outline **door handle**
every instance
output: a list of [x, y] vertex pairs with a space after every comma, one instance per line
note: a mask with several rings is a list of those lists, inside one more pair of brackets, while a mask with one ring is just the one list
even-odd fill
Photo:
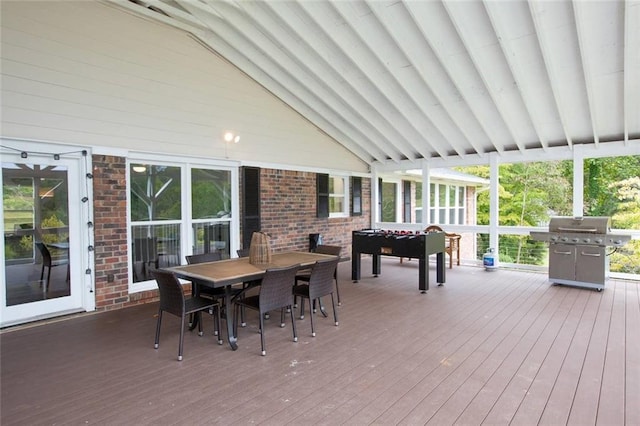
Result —
[[571, 251], [563, 252], [555, 250], [554, 249], [554, 254], [569, 255], [573, 254], [572, 253]]
[[581, 252], [582, 257], [583, 256], [598, 257], [602, 256], [598, 253], [591, 253]]

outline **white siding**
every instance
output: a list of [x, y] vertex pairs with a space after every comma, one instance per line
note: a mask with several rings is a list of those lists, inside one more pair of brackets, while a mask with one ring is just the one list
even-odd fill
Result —
[[228, 146], [228, 157], [235, 160], [361, 172], [368, 172], [368, 166], [248, 77], [179, 30], [145, 20], [107, 5], [95, 2], [64, 2], [2, 1], [1, 78], [2, 136], [101, 147], [218, 158], [226, 157], [222, 133], [232, 129], [241, 135], [241, 143]]

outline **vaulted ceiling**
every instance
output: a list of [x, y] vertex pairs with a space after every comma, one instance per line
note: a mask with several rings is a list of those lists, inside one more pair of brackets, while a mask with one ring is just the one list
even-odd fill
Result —
[[428, 159], [481, 159], [491, 152], [523, 154], [568, 149], [585, 144], [605, 149], [609, 143], [624, 146], [640, 143], [640, 1], [588, 0], [561, 1], [539, 0], [410, 1], [404, 0], [325, 1], [285, 0], [263, 1], [187, 0], [112, 0], [116, 4], [188, 32], [250, 76], [368, 164], [385, 164]]

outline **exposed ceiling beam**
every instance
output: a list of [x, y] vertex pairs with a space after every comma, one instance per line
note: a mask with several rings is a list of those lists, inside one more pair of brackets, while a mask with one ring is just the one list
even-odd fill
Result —
[[[454, 120], [454, 112], [446, 100], [445, 88], [429, 82], [430, 78], [425, 71], [428, 66], [423, 57], [428, 54], [424, 51], [423, 40], [419, 39], [413, 35], [403, 17], [398, 15], [397, 8], [406, 13], [406, 9], [400, 4], [385, 5], [377, 1], [364, 0], [385, 30], [387, 35], [394, 41], [396, 47], [415, 71], [420, 79], [420, 83], [424, 86], [424, 91], [428, 93], [428, 97], [432, 97], [443, 110], [442, 116], [436, 118], [425, 107], [421, 107], [423, 112], [434, 124], [441, 120], [456, 133], [448, 139], [454, 143], [454, 148], [459, 156], [466, 156], [462, 143], [471, 146], [476, 153], [482, 153], [481, 145], [476, 140], [478, 136], [473, 134], [463, 122]], [[414, 100], [419, 105], [426, 104], [426, 99]], [[452, 130], [441, 130], [441, 134], [447, 133], [451, 134]], [[414, 91], [410, 88], [404, 89], [410, 94]], [[417, 29], [413, 31], [418, 35]], [[433, 77], [433, 72], [428, 74]]]
[[581, 1], [572, 1], [576, 30], [582, 65], [583, 75], [589, 107], [591, 122], [594, 143], [598, 146], [599, 138], [598, 124], [595, 101], [594, 86], [591, 67], [591, 54], [586, 40], [588, 24], [585, 20], [585, 12]]
[[[341, 77], [347, 81], [371, 107], [364, 111], [377, 115], [380, 123], [386, 125], [392, 133], [390, 138], [405, 157], [410, 159], [416, 156], [407, 141], [421, 138], [420, 133], [400, 110], [395, 95], [389, 93], [389, 84], [378, 79], [377, 75], [371, 72], [377, 65], [370, 52], [363, 44], [356, 31], [350, 25], [340, 25], [338, 21], [337, 12], [329, 2], [298, 2], [297, 4], [305, 14], [307, 19], [312, 19], [323, 32], [334, 49], [333, 56], [340, 55], [344, 69]], [[418, 153], [423, 156], [430, 156], [427, 152], [422, 150]], [[378, 104], [378, 109], [372, 106]]]
[[498, 88], [493, 85], [491, 79], [491, 74], [495, 72], [495, 69], [485, 69], [479, 56], [474, 40], [476, 36], [466, 24], [465, 20], [470, 17], [475, 20], [483, 19], [477, 13], [469, 14], [468, 12], [470, 7], [477, 7], [481, 5], [470, 3], [442, 2], [456, 31], [466, 47], [472, 62], [498, 112], [501, 119], [509, 130], [511, 138], [522, 153], [526, 148], [524, 143], [519, 136], [515, 128], [515, 122], [514, 111], [510, 110], [502, 101], [497, 92]]
[[558, 112], [559, 118], [565, 138], [569, 147], [573, 146], [572, 138], [566, 124], [568, 120], [566, 110], [569, 100], [564, 100], [559, 89], [560, 81], [556, 67], [556, 62], [550, 52], [553, 46], [553, 42], [548, 35], [549, 34], [543, 22], [546, 13], [545, 8], [548, 5], [543, 2], [529, 0], [528, 3], [531, 16], [536, 32], [538, 42], [550, 85], [551, 92]]
[[494, 0], [483, 0], [484, 6], [499, 43], [508, 66], [519, 90], [520, 96], [535, 132], [537, 138], [544, 150], [548, 149], [548, 143], [541, 129], [541, 120], [538, 116], [535, 108], [532, 104], [535, 95], [530, 85], [525, 83], [524, 68], [520, 66], [518, 55], [516, 51], [511, 45], [513, 41], [505, 25], [505, 20], [515, 19], [515, 14], [508, 14], [512, 9], [520, 6], [520, 2], [513, 2], [500, 8]]
[[[424, 37], [425, 42], [430, 48], [447, 77], [458, 92], [461, 100], [465, 103], [473, 115], [472, 119], [482, 130], [497, 152], [505, 151], [503, 144], [499, 142], [495, 127], [490, 127], [489, 122], [485, 119], [488, 110], [481, 97], [469, 92], [461, 76], [456, 70], [455, 59], [453, 55], [444, 53], [443, 37], [447, 35], [445, 31], [436, 31], [440, 29], [438, 25], [444, 26], [440, 17], [445, 18], [444, 8], [437, 2], [405, 2], [404, 5], [416, 26]], [[479, 155], [483, 156], [488, 150], [479, 150]], [[450, 35], [457, 39], [456, 33]], [[481, 134], [476, 140], [483, 139]], [[439, 8], [443, 13], [438, 13]]]
[[[351, 30], [357, 38], [360, 45], [367, 49], [357, 49], [363, 60], [362, 69], [375, 86], [380, 87], [383, 94], [395, 108], [394, 116], [406, 118], [404, 125], [414, 131], [414, 136], [407, 138], [407, 143], [424, 158], [428, 158], [432, 155], [424, 147], [424, 141], [441, 156], [447, 156], [447, 144], [445, 140], [443, 129], [433, 122], [421, 106], [425, 101], [420, 102], [415, 98], [415, 94], [398, 79], [394, 71], [389, 64], [393, 61], [392, 56], [398, 56], [398, 52], [384, 51], [388, 33], [379, 20], [375, 19], [375, 14], [368, 13], [363, 16], [357, 16], [355, 7], [356, 3], [342, 2], [330, 3], [345, 20], [352, 23]], [[363, 3], [363, 7], [370, 11], [367, 5]], [[402, 62], [406, 62], [406, 58], [402, 58]], [[375, 69], [377, 73], [369, 73]], [[418, 90], [414, 87], [414, 93]]]

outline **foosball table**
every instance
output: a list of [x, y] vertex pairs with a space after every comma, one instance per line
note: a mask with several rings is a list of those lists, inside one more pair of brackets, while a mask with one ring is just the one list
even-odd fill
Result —
[[429, 271], [428, 264], [430, 255], [436, 254], [436, 280], [441, 286], [445, 281], [445, 232], [435, 232], [387, 231], [381, 230], [367, 229], [352, 232], [352, 281], [357, 282], [361, 276], [361, 253], [373, 255], [372, 274], [377, 277], [381, 272], [381, 264], [380, 260], [382, 255], [418, 259], [419, 263], [419, 290], [424, 294], [429, 288]]

